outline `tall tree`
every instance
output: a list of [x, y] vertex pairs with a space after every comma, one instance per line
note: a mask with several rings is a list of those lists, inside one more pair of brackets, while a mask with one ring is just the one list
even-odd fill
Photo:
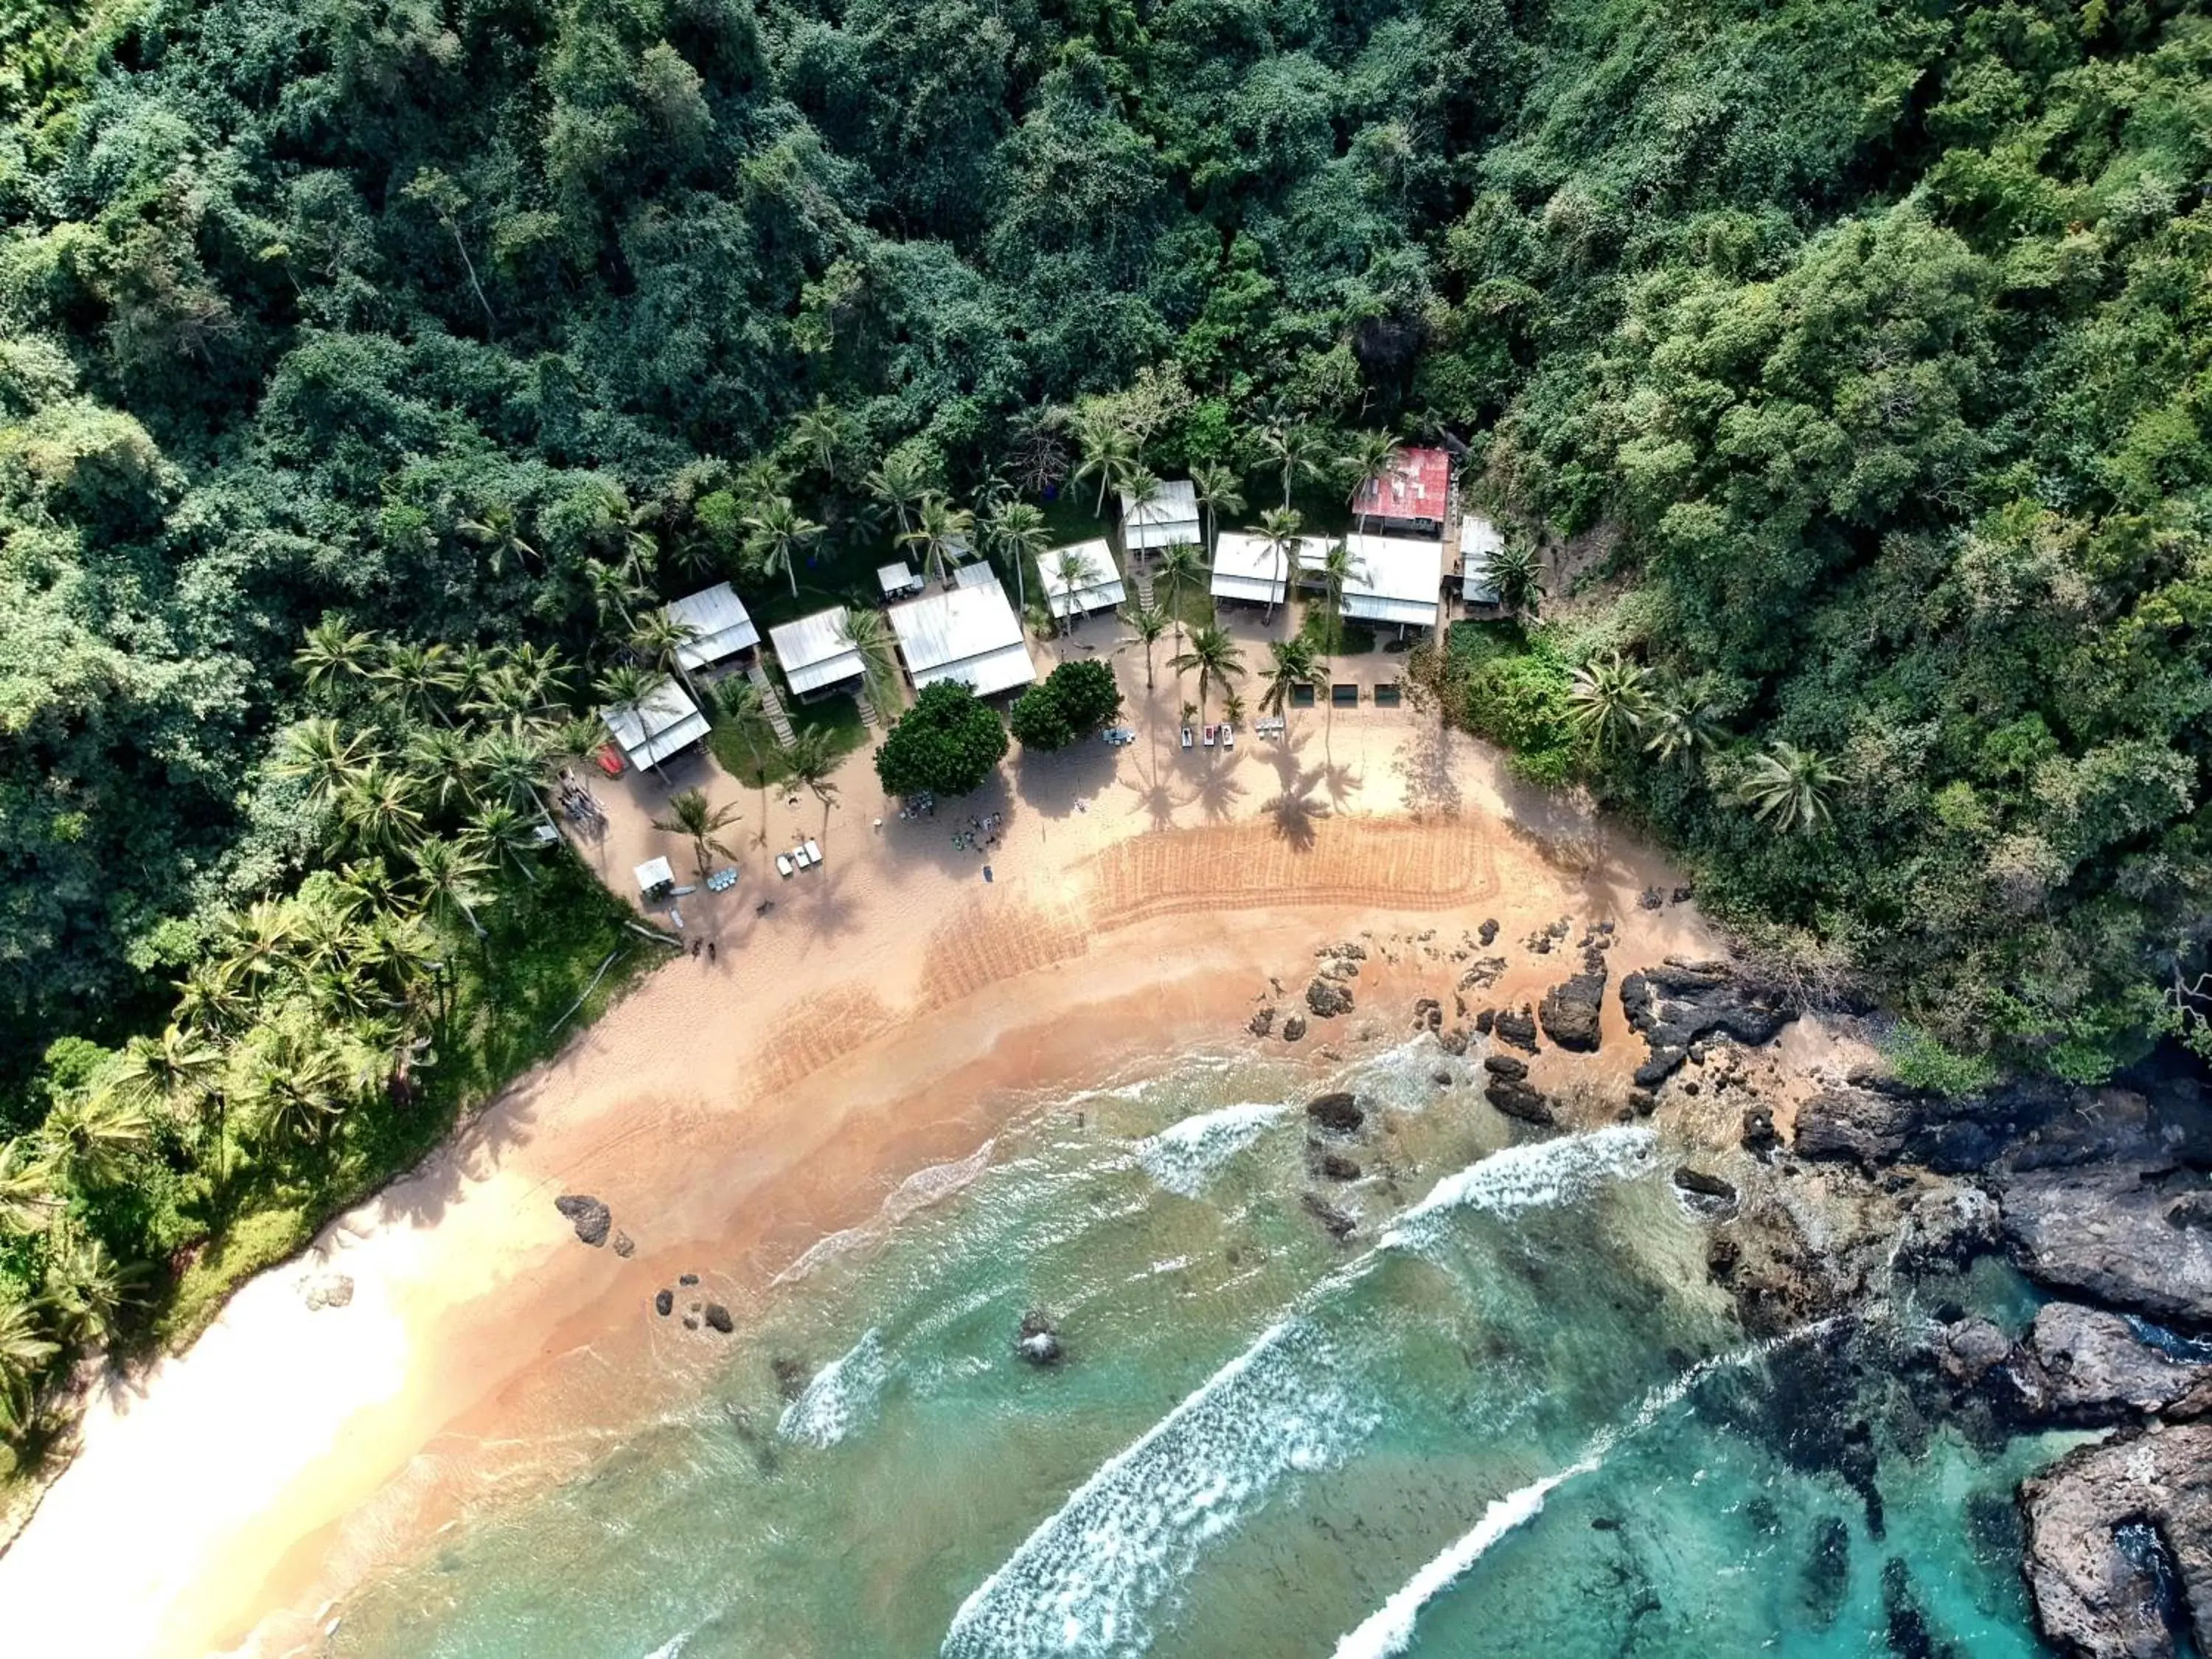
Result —
[[1200, 707], [1202, 717], [1206, 708], [1210, 687], [1217, 684], [1227, 684], [1243, 677], [1247, 671], [1240, 653], [1228, 635], [1217, 626], [1209, 623], [1192, 632], [1187, 650], [1176, 656], [1172, 664], [1178, 671], [1194, 670], [1199, 676]]
[[715, 855], [734, 860], [738, 854], [719, 839], [720, 832], [741, 817], [734, 805], [712, 805], [703, 789], [691, 788], [671, 796], [665, 816], [653, 820], [653, 827], [665, 833], [683, 836], [691, 842], [697, 872], [703, 880]]
[[1220, 518], [1241, 512], [1247, 507], [1239, 479], [1233, 469], [1221, 464], [1202, 464], [1193, 467], [1190, 473], [1195, 495], [1206, 515], [1206, 551], [1218, 556], [1218, 539]]

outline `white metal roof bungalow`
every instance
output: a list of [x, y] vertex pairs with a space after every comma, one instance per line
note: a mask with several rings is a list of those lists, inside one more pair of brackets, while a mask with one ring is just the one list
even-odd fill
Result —
[[860, 654], [845, 637], [848, 610], [841, 605], [770, 628], [769, 639], [785, 677], [793, 693], [803, 700], [815, 697], [844, 683], [860, 678], [864, 672]]
[[963, 569], [960, 585], [890, 606], [887, 614], [916, 691], [943, 679], [966, 682], [978, 696], [988, 696], [1034, 682], [1036, 675], [1021, 626], [1003, 588], [984, 566], [980, 568], [987, 580], [968, 581]]
[[1481, 515], [1466, 514], [1461, 520], [1460, 535], [1462, 599], [1466, 603], [1490, 605], [1499, 604], [1502, 597], [1491, 568], [1491, 556], [1503, 550], [1503, 536], [1492, 521]]
[[707, 736], [710, 726], [690, 696], [673, 681], [665, 682], [635, 705], [612, 705], [599, 711], [605, 726], [634, 767], [653, 767]]
[[[1279, 605], [1285, 601], [1292, 556], [1273, 547], [1266, 538], [1244, 532], [1222, 531], [1217, 536], [1209, 588], [1213, 597], [1261, 605]], [[1295, 559], [1301, 568], [1310, 572], [1319, 564], [1326, 548], [1319, 538], [1296, 538]]]
[[1346, 538], [1355, 570], [1344, 586], [1342, 610], [1346, 616], [1364, 621], [1427, 627], [1437, 625], [1443, 573], [1442, 541], [1355, 534]]
[[1139, 507], [1127, 492], [1120, 493], [1123, 546], [1127, 551], [1159, 549], [1180, 543], [1200, 544], [1200, 521], [1194, 483], [1188, 479], [1163, 480], [1156, 497]]
[[[1039, 563], [1049, 611], [1063, 618], [1119, 606], [1126, 600], [1126, 590], [1105, 538], [1097, 538], [1049, 550], [1041, 556]], [[1080, 574], [1072, 584], [1061, 575], [1062, 562], [1072, 558], [1081, 561]]]
[[690, 627], [695, 636], [678, 648], [678, 660], [686, 671], [698, 671], [758, 645], [759, 633], [730, 583], [724, 582], [668, 603], [664, 612], [671, 620]]

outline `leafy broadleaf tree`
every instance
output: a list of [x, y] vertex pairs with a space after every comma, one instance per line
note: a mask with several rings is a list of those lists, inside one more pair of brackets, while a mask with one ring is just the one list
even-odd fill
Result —
[[927, 793], [951, 796], [965, 795], [981, 785], [1005, 757], [1010, 745], [1006, 726], [997, 712], [958, 682], [939, 681], [926, 686], [891, 729], [875, 754], [874, 764], [884, 790], [896, 796], [910, 797]]

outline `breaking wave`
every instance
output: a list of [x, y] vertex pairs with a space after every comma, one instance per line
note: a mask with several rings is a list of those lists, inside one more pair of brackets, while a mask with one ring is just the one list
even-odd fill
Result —
[[787, 1440], [825, 1448], [841, 1442], [857, 1423], [873, 1411], [889, 1370], [878, 1331], [871, 1329], [846, 1353], [818, 1372], [781, 1413], [777, 1432]]
[[1196, 1197], [1224, 1163], [1255, 1140], [1268, 1126], [1282, 1118], [1287, 1108], [1281, 1104], [1248, 1103], [1227, 1106], [1181, 1121], [1137, 1144], [1133, 1151], [1139, 1164], [1161, 1188], [1183, 1196]]

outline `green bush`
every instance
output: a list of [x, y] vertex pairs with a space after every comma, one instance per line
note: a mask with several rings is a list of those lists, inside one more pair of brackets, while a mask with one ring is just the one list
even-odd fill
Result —
[[1028, 749], [1046, 751], [1059, 750], [1100, 729], [1120, 713], [1122, 700], [1110, 667], [1094, 658], [1060, 663], [1044, 680], [1026, 690], [1013, 704], [1008, 716], [1012, 734]]
[[950, 796], [963, 795], [980, 787], [1009, 750], [1006, 727], [995, 710], [979, 701], [964, 684], [940, 681], [926, 687], [887, 735], [873, 758], [879, 779], [888, 793], [904, 798], [928, 792]]
[[1499, 651], [1482, 657], [1461, 678], [1457, 706], [1468, 728], [1510, 750], [1512, 770], [1530, 781], [1547, 787], [1559, 787], [1574, 778], [1582, 758], [1582, 744], [1570, 719], [1571, 674], [1569, 665], [1548, 640], [1540, 635], [1523, 649]]

